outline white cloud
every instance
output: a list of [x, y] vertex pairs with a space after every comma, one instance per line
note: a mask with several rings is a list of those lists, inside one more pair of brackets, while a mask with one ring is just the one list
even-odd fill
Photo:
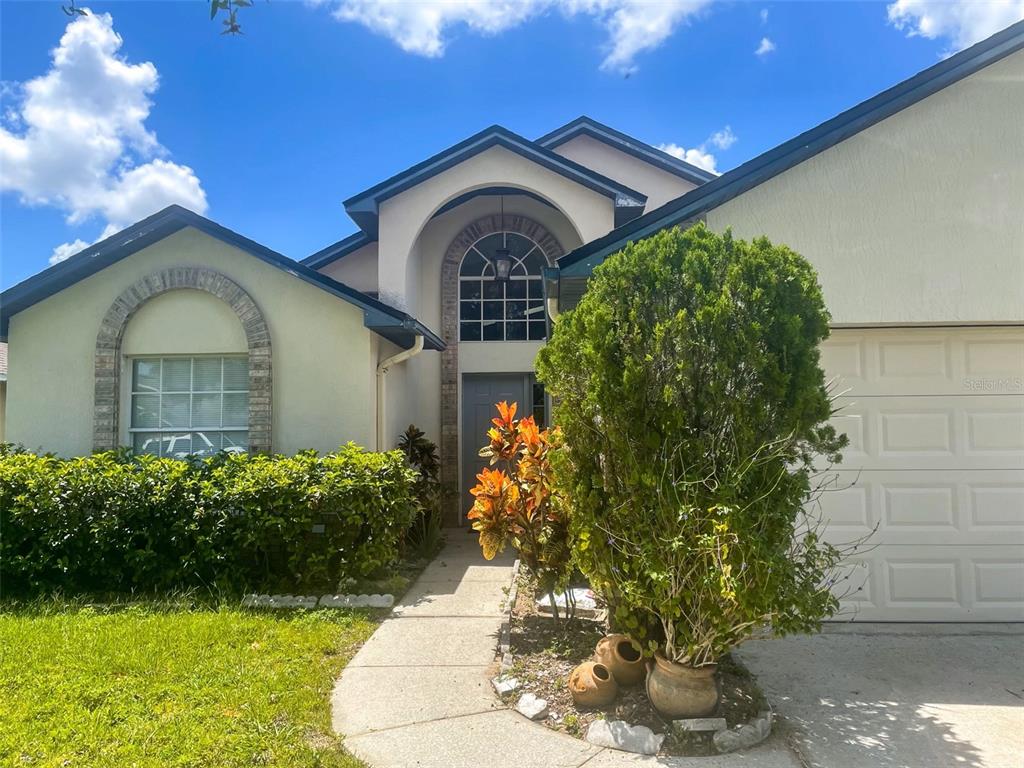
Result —
[[659, 149], [675, 157], [712, 173], [718, 174], [716, 167], [716, 158], [709, 148], [728, 150], [738, 139], [728, 124], [721, 129], [713, 133], [698, 147], [688, 149], [675, 143], [658, 144]]
[[950, 38], [952, 51], [963, 49], [1024, 18], [1024, 0], [898, 0], [888, 6], [888, 20], [898, 29], [907, 31], [909, 36], [920, 36], [932, 39], [940, 37]]
[[432, 57], [442, 56], [448, 41], [446, 34], [451, 28], [462, 26], [478, 34], [495, 35], [543, 14], [558, 11], [568, 16], [584, 15], [594, 19], [607, 31], [606, 55], [601, 65], [604, 70], [628, 74], [636, 69], [635, 58], [640, 53], [658, 47], [682, 24], [686, 23], [710, 4], [711, 0], [416, 0], [336, 0], [333, 15], [341, 21], [360, 23], [375, 32], [391, 39], [407, 52]]
[[674, 143], [657, 145], [659, 149], [679, 159], [710, 172], [717, 174], [716, 167], [716, 159], [712, 154], [706, 151], [703, 147], [687, 149]]
[[769, 16], [769, 10], [766, 8], [762, 8], [760, 11], [760, 19], [762, 24], [766, 24]]
[[58, 245], [53, 251], [48, 261], [50, 265], [58, 264], [92, 244], [79, 238], [71, 242]]
[[769, 37], [763, 37], [758, 47], [755, 51], [755, 54], [759, 56], [764, 56], [776, 50], [776, 45]]
[[707, 143], [709, 143], [719, 150], [726, 150], [732, 146], [737, 140], [737, 136], [733, 133], [731, 126], [727, 125], [720, 130], [713, 133], [709, 138]]
[[[105, 220], [104, 237], [170, 204], [178, 203], [203, 214], [207, 207], [206, 195], [192, 168], [160, 158], [167, 153], [145, 124], [152, 105], [150, 95], [158, 88], [158, 72], [150, 62], [131, 64], [118, 54], [123, 39], [115, 32], [110, 14], [90, 14], [71, 21], [53, 52], [49, 71], [18, 86], [15, 100], [0, 126], [0, 191], [17, 193], [24, 204], [57, 206], [65, 211], [69, 224], [79, 224], [95, 216]], [[50, 262], [60, 261], [88, 244], [80, 239], [56, 247]]]

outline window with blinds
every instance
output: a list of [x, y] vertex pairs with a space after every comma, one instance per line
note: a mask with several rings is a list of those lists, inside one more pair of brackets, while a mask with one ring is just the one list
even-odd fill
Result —
[[168, 457], [207, 456], [222, 451], [243, 452], [248, 450], [248, 362], [245, 356], [210, 357], [194, 357], [134, 358], [132, 362], [130, 434], [133, 451]]

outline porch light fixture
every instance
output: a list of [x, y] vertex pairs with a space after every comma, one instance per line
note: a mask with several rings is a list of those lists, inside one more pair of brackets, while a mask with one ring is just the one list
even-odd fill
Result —
[[507, 247], [507, 231], [504, 224], [503, 195], [500, 199], [501, 213], [501, 224], [503, 239], [503, 243], [502, 247], [496, 250], [492, 261], [495, 272], [495, 279], [499, 282], [505, 282], [509, 281], [512, 264], [512, 257], [511, 252]]

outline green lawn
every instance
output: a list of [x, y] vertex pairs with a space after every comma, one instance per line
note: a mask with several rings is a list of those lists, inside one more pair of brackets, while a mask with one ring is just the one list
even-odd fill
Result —
[[19, 608], [0, 605], [0, 765], [24, 766], [346, 766], [362, 765], [344, 752], [330, 730], [329, 697], [333, 681], [360, 644], [373, 632], [377, 621], [367, 613], [332, 610], [261, 612], [229, 607], [195, 606], [184, 600], [105, 607], [63, 603], [41, 603]]

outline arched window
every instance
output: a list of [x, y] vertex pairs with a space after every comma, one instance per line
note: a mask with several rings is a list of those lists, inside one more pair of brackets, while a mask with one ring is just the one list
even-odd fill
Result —
[[[542, 270], [546, 264], [543, 252], [538, 244], [524, 235], [511, 231], [493, 233], [481, 238], [469, 246], [461, 262], [459, 274], [459, 341], [541, 341], [546, 337], [546, 325], [543, 301]], [[493, 261], [497, 251], [504, 247], [511, 251], [512, 263], [509, 280], [496, 281]]]

